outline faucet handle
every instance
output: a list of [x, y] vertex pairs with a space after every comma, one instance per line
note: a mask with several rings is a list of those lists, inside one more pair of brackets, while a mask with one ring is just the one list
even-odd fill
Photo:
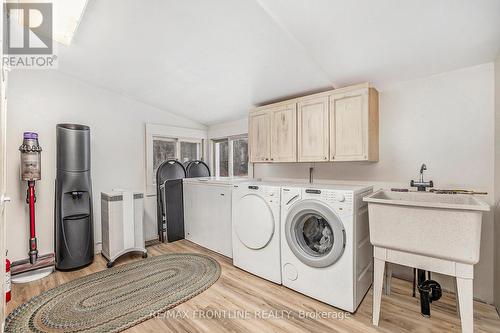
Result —
[[423, 171], [427, 170], [426, 164], [425, 163], [421, 165], [420, 172], [422, 175]]
[[421, 181], [417, 181], [411, 180], [410, 185], [412, 187], [417, 187], [417, 191], [426, 191], [426, 188], [431, 187], [431, 188], [434, 187], [433, 181], [432, 180], [427, 182]]

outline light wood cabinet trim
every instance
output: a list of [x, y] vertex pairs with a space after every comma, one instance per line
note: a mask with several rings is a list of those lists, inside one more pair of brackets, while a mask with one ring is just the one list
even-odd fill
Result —
[[289, 99], [277, 102], [270, 104], [265, 105], [257, 107], [250, 112], [253, 113], [251, 112], [267, 111], [270, 109], [276, 109], [286, 107], [287, 105], [296, 104], [298, 100], [298, 98], [292, 98], [294, 99]]
[[369, 120], [368, 124], [369, 138], [369, 145], [368, 160], [375, 162], [379, 160], [379, 94], [377, 90], [373, 88], [369, 88]]
[[348, 92], [354, 90], [366, 88], [367, 89], [371, 87], [369, 81], [364, 83], [357, 84], [351, 86], [343, 87], [336, 89], [327, 90], [322, 92], [286, 99], [257, 107], [250, 112], [253, 112], [261, 110], [266, 110], [270, 108], [279, 107], [289, 104], [297, 104], [300, 100], [309, 99], [313, 99], [323, 97], [327, 97], [334, 93], [341, 93]]

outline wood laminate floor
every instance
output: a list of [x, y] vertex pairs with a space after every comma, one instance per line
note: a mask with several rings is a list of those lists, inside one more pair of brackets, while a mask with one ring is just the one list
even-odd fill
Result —
[[[432, 317], [427, 319], [420, 316], [418, 299], [411, 297], [411, 283], [397, 279], [393, 279], [391, 295], [382, 297], [380, 325], [378, 328], [371, 325], [371, 308], [372, 296], [370, 290], [355, 314], [349, 314], [286, 288], [261, 279], [233, 266], [231, 260], [184, 240], [173, 243], [156, 245], [148, 248], [149, 254], [154, 256], [174, 252], [207, 254], [215, 258], [222, 266], [222, 274], [219, 280], [206, 291], [169, 311], [162, 317], [153, 318], [127, 330], [126, 333], [154, 332], [361, 332], [460, 332], [460, 321], [456, 313], [454, 295], [445, 293], [442, 299], [432, 304]], [[9, 312], [22, 303], [46, 290], [74, 279], [106, 268], [104, 259], [98, 254], [93, 264], [80, 270], [71, 272], [57, 272], [41, 280], [27, 284], [12, 285], [13, 299], [8, 305]], [[500, 332], [500, 320], [494, 307], [480, 302], [474, 302], [475, 332]], [[117, 261], [116, 265], [141, 259], [140, 254], [129, 256]]]

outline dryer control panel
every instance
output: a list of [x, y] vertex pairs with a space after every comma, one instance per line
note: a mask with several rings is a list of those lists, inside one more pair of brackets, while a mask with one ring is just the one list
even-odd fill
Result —
[[233, 187], [246, 192], [244, 193], [254, 193], [262, 197], [270, 204], [275, 204], [280, 205], [280, 189], [279, 187], [263, 185], [259, 184], [255, 184], [249, 183], [251, 184], [238, 184]]

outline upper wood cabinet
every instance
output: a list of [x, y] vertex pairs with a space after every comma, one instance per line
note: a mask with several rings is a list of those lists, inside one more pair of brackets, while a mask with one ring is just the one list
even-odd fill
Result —
[[249, 117], [249, 158], [250, 162], [265, 162], [270, 160], [271, 143], [270, 128], [270, 113], [266, 110], [252, 112]]
[[296, 104], [292, 103], [270, 110], [271, 118], [271, 156], [270, 160], [276, 162], [293, 162], [297, 161], [297, 127]]
[[379, 133], [378, 124], [378, 92], [372, 88], [367, 87], [358, 89], [341, 92], [334, 92], [330, 97], [329, 115], [330, 123], [330, 161], [378, 161], [378, 137]]
[[250, 162], [296, 162], [345, 161], [378, 161], [379, 155], [379, 133], [378, 92], [367, 83], [320, 93], [260, 107], [250, 113], [249, 120], [249, 140]]
[[299, 99], [297, 104], [298, 124], [298, 162], [328, 161], [329, 143], [328, 135], [329, 129], [328, 116], [328, 96], [319, 96], [321, 97], [305, 98]]
[[270, 161], [277, 162], [293, 162], [297, 161], [296, 138], [297, 129], [296, 108], [296, 103], [290, 103], [264, 108], [260, 108], [250, 114], [249, 121], [250, 162], [266, 162]]

